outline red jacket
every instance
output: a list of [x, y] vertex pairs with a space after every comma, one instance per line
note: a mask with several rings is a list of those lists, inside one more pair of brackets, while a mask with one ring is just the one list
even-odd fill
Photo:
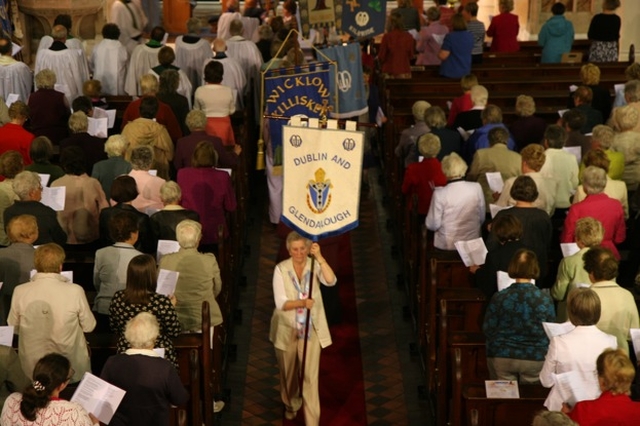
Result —
[[519, 44], [517, 40], [517, 36], [519, 31], [519, 27], [518, 16], [507, 12], [494, 16], [486, 33], [488, 36], [493, 38], [491, 43], [490, 52], [514, 52], [519, 51]]
[[0, 155], [8, 151], [13, 150], [17, 151], [22, 155], [24, 164], [26, 166], [31, 164], [32, 162], [29, 155], [30, 145], [35, 136], [19, 125], [11, 123], [6, 123], [4, 126], [0, 127], [0, 141], [2, 141], [0, 145]]
[[426, 158], [418, 163], [413, 163], [409, 165], [405, 172], [402, 191], [408, 198], [408, 207], [411, 208], [412, 204], [412, 194], [418, 194], [418, 213], [422, 215], [428, 214], [434, 187], [439, 186], [446, 186], [447, 180], [442, 170], [440, 161], [435, 158]]
[[383, 35], [378, 56], [381, 66], [381, 72], [394, 76], [402, 74], [409, 74], [411, 70], [410, 62], [413, 58], [415, 53], [415, 41], [412, 36], [408, 32], [400, 30], [393, 30]]
[[581, 426], [632, 426], [637, 425], [640, 418], [640, 403], [632, 401], [628, 395], [614, 395], [606, 390], [598, 399], [594, 400], [578, 402], [569, 415], [570, 418]]
[[[165, 126], [174, 144], [176, 143], [178, 139], [182, 137], [182, 131], [177, 119], [170, 107], [165, 103], [158, 101], [159, 105], [158, 111], [156, 115], [156, 121]], [[122, 128], [123, 130], [127, 123], [141, 117], [139, 110], [142, 99], [142, 97], [131, 102], [127, 107], [123, 115], [121, 130]]]

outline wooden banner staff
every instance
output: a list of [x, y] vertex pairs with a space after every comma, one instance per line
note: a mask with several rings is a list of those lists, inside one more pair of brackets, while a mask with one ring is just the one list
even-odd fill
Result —
[[[305, 329], [302, 360], [300, 368], [299, 387], [299, 392], [301, 400], [303, 396], [303, 388], [305, 373], [305, 369], [307, 349], [309, 334], [310, 325], [311, 319], [311, 309], [307, 309]], [[311, 261], [309, 284], [308, 298], [311, 298], [313, 289], [314, 273], [315, 260], [315, 256], [311, 256]]]

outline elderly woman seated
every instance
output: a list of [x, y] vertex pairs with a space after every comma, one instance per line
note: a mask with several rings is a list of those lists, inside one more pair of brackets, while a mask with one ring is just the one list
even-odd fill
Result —
[[601, 223], [597, 220], [591, 217], [585, 217], [580, 219], [576, 223], [575, 234], [576, 244], [580, 250], [574, 254], [566, 257], [561, 260], [558, 270], [556, 281], [550, 291], [552, 298], [558, 302], [557, 309], [557, 322], [563, 322], [567, 320], [566, 302], [570, 293], [580, 285], [590, 285], [589, 273], [584, 269], [583, 256], [591, 247], [599, 246], [602, 242], [604, 234], [604, 230]]
[[133, 199], [132, 205], [141, 212], [148, 213], [161, 209], [163, 206], [160, 196], [160, 188], [165, 183], [165, 179], [151, 174], [150, 170], [154, 161], [154, 152], [150, 146], [138, 146], [131, 151], [130, 161], [134, 169], [128, 174], [136, 180], [138, 195], [134, 201]]
[[540, 143], [543, 139], [545, 130], [547, 125], [544, 119], [536, 115], [536, 106], [535, 101], [531, 96], [523, 95], [519, 95], [516, 99], [516, 104], [515, 108], [518, 119], [513, 122], [509, 127], [509, 131], [515, 142], [517, 151], [521, 151], [526, 146], [533, 143]]
[[49, 175], [47, 186], [51, 183], [64, 175], [64, 170], [58, 165], [51, 164], [51, 159], [53, 156], [53, 146], [50, 140], [46, 136], [41, 136], [33, 139], [30, 146], [29, 151], [30, 158], [32, 159], [33, 163], [25, 167], [25, 170], [31, 171], [36, 173]]
[[509, 277], [516, 281], [505, 289], [493, 295], [487, 309], [484, 319], [483, 329], [486, 339], [487, 362], [491, 380], [517, 380], [522, 384], [539, 383], [538, 376], [542, 368], [549, 341], [542, 326], [542, 322], [551, 322], [556, 318], [553, 303], [550, 297], [535, 286], [531, 281], [539, 278], [539, 267], [535, 252], [521, 248], [513, 257], [508, 268]]
[[599, 386], [602, 393], [596, 400], [578, 402], [569, 413], [569, 407], [563, 407], [563, 411], [568, 413], [569, 417], [582, 426], [610, 425], [631, 426], [637, 424], [637, 420], [640, 416], [640, 403], [632, 401], [629, 396], [632, 383], [635, 376], [635, 369], [627, 354], [620, 349], [607, 349], [596, 359], [596, 365]]
[[108, 206], [105, 195], [98, 181], [88, 176], [85, 170], [85, 160], [81, 148], [73, 146], [66, 149], [61, 158], [62, 165], [66, 175], [52, 183], [50, 187], [66, 187], [64, 209], [57, 213], [58, 221], [67, 234], [67, 244], [72, 245], [90, 244], [99, 240], [99, 223], [100, 211]]
[[177, 406], [185, 403], [189, 397], [177, 371], [170, 362], [162, 358], [153, 350], [160, 331], [159, 323], [155, 316], [148, 312], [141, 312], [127, 322], [123, 335], [131, 347], [123, 353], [112, 356], [107, 361], [101, 373], [101, 378], [127, 392], [116, 411], [113, 418], [109, 424], [113, 426], [137, 425], [142, 426], [168, 426], [170, 405]]
[[446, 156], [454, 152], [460, 154], [462, 149], [462, 137], [458, 131], [452, 130], [446, 127], [446, 116], [444, 110], [438, 106], [432, 106], [425, 111], [425, 122], [430, 129], [431, 133], [439, 137], [441, 148], [436, 158], [440, 161]]
[[97, 292], [93, 306], [97, 322], [96, 332], [109, 332], [109, 308], [112, 298], [116, 291], [124, 290], [126, 286], [126, 277], [128, 265], [131, 259], [142, 253], [133, 247], [137, 243], [139, 235], [137, 219], [133, 213], [122, 210], [110, 217], [108, 225], [110, 235], [115, 244], [96, 251], [93, 275], [93, 283]]
[[97, 179], [100, 183], [108, 200], [111, 200], [111, 186], [115, 178], [119, 176], [128, 174], [132, 169], [131, 163], [124, 159], [124, 154], [127, 147], [127, 141], [122, 135], [114, 135], [108, 138], [104, 146], [108, 159], [100, 161], [93, 166], [92, 177]]
[[166, 181], [160, 189], [160, 197], [164, 205], [163, 209], [153, 214], [150, 218], [152, 230], [154, 235], [157, 240], [176, 240], [176, 226], [184, 220], [189, 219], [198, 222], [200, 221], [200, 215], [195, 211], [186, 209], [180, 206], [182, 195], [181, 189], [177, 183], [172, 181]]
[[622, 243], [626, 237], [626, 227], [623, 208], [620, 202], [603, 193], [607, 181], [605, 170], [591, 166], [585, 169], [582, 175], [583, 187], [587, 196], [584, 200], [572, 205], [564, 223], [564, 228], [560, 238], [562, 243], [575, 242], [575, 230], [577, 220], [584, 217], [592, 217], [600, 221], [604, 229], [604, 234], [602, 246], [610, 249], [619, 260], [620, 257], [616, 245]]
[[444, 158], [442, 162], [442, 170], [448, 181], [445, 187], [435, 188], [430, 207], [425, 221], [428, 229], [435, 232], [434, 247], [443, 250], [455, 250], [455, 242], [475, 239], [480, 237], [480, 229], [485, 217], [485, 204], [484, 195], [481, 187], [477, 182], [464, 182], [464, 177], [467, 170], [467, 166], [463, 159], [457, 153], [452, 153]]
[[64, 93], [55, 90], [54, 87], [56, 83], [56, 74], [51, 69], [44, 69], [35, 75], [35, 79], [36, 91], [29, 96], [28, 105], [30, 112], [30, 130], [36, 136], [47, 136], [55, 146], [59, 145], [60, 141], [68, 136], [68, 128], [67, 124], [70, 114], [70, 107]]
[[604, 350], [617, 347], [616, 337], [599, 330], [596, 326], [600, 318], [601, 310], [600, 298], [593, 290], [586, 288], [580, 288], [571, 292], [568, 298], [567, 304], [569, 319], [575, 328], [568, 333], [552, 337], [543, 367], [540, 373], [541, 385], [552, 388], [544, 405], [550, 410], [558, 411], [562, 408], [563, 400], [560, 391], [556, 385], [555, 375], [570, 372], [574, 372], [578, 374], [582, 382], [582, 390], [592, 397], [596, 397], [599, 393], [598, 385], [595, 373], [596, 359]]
[[[605, 187], [603, 191], [608, 197], [618, 200], [622, 205], [626, 220], [629, 216], [629, 211], [628, 194], [626, 184], [620, 180], [615, 180], [609, 176], [611, 169], [611, 164], [609, 155], [604, 151], [600, 149], [593, 149], [587, 153], [583, 159], [583, 169], [590, 166], [594, 166], [604, 170], [607, 174]], [[572, 201], [574, 204], [584, 200], [587, 196], [584, 189], [583, 185], [579, 185]], [[612, 154], [620, 154], [622, 153], [614, 152]]]
[[421, 100], [415, 102], [412, 107], [412, 112], [415, 124], [410, 127], [403, 130], [401, 134], [399, 142], [394, 151], [395, 155], [403, 160], [404, 167], [408, 167], [409, 165], [418, 161], [418, 151], [416, 147], [418, 138], [430, 131], [429, 127], [425, 124], [425, 112], [431, 105], [425, 101]]
[[20, 215], [27, 214], [36, 217], [39, 231], [38, 236], [34, 244], [39, 245], [54, 242], [61, 245], [65, 244], [67, 240], [66, 232], [63, 230], [58, 221], [56, 212], [51, 208], [41, 203], [42, 193], [43, 189], [39, 175], [36, 173], [28, 171], [23, 171], [17, 175], [12, 183], [12, 187], [19, 199], [4, 211], [4, 222], [9, 223], [12, 218]]
[[[18, 198], [12, 186], [13, 180], [17, 174], [23, 171], [24, 166], [23, 159], [19, 152], [14, 150], [11, 150], [3, 153], [0, 157], [0, 174], [6, 178], [0, 184], [0, 216], [4, 215], [5, 210], [11, 206]], [[9, 243], [5, 230], [5, 225], [4, 218], [0, 217], [0, 246], [7, 246]]]
[[424, 157], [422, 161], [418, 163], [413, 163], [409, 165], [405, 173], [402, 187], [402, 191], [407, 201], [407, 206], [410, 211], [412, 209], [414, 196], [417, 196], [417, 209], [419, 217], [419, 221], [424, 221], [429, 210], [430, 205], [434, 188], [446, 185], [447, 179], [443, 173], [441, 165], [436, 157], [441, 147], [439, 137], [432, 134], [428, 133], [419, 138], [417, 144], [420, 155]]
[[38, 225], [35, 217], [30, 215], [19, 215], [10, 220], [7, 226], [7, 232], [11, 245], [0, 250], [0, 281], [3, 282], [2, 289], [2, 298], [0, 306], [0, 322], [5, 322], [9, 311], [13, 291], [16, 286], [30, 280], [30, 274], [34, 267], [34, 250], [33, 243], [38, 237]]
[[132, 206], [132, 202], [138, 197], [138, 192], [135, 181], [131, 176], [123, 175], [116, 178], [111, 187], [111, 201], [116, 203], [113, 207], [109, 207], [102, 210], [100, 214], [100, 236], [103, 246], [110, 245], [117, 243], [110, 234], [110, 222], [112, 217], [120, 212], [124, 211], [133, 215], [136, 219], [139, 234], [137, 240], [134, 244], [135, 248], [145, 253], [155, 254], [156, 248], [156, 243], [151, 230], [149, 216], [139, 211]]

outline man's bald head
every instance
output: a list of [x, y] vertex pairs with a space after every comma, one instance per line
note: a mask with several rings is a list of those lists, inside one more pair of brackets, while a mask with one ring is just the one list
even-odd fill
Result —
[[219, 38], [216, 38], [213, 42], [213, 51], [217, 53], [221, 53], [226, 51], [227, 50], [226, 43], [223, 39]]
[[0, 55], [5, 56], [11, 56], [12, 50], [12, 44], [11, 40], [6, 37], [0, 37]]
[[66, 27], [62, 25], [55, 25], [52, 29], [51, 36], [54, 40], [65, 42], [68, 34]]

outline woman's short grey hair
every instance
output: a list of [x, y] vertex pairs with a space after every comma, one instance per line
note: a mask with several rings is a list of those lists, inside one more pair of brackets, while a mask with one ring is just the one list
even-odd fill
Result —
[[582, 181], [584, 190], [587, 195], [592, 195], [602, 193], [606, 185], [607, 179], [606, 171], [601, 168], [593, 166], [588, 166], [582, 173]]
[[118, 157], [123, 155], [127, 147], [128, 143], [124, 136], [120, 135], [112, 135], [106, 141], [104, 150], [108, 157]]
[[132, 349], [153, 349], [156, 341], [159, 335], [159, 325], [158, 321], [154, 315], [148, 312], [141, 312], [129, 320], [126, 324], [124, 334], [125, 338], [129, 343]]
[[477, 85], [472, 87], [470, 91], [470, 95], [472, 102], [474, 106], [486, 106], [489, 97], [488, 90], [483, 85]]
[[195, 221], [191, 220], [182, 220], [176, 227], [176, 237], [179, 244], [181, 248], [189, 249], [190, 248], [197, 248], [202, 234], [202, 228], [201, 224]]
[[201, 110], [196, 110], [194, 109], [189, 112], [186, 117], [185, 122], [190, 131], [198, 130], [198, 129], [202, 130], [206, 128], [207, 118], [205, 113]]
[[270, 25], [268, 24], [263, 24], [258, 28], [258, 32], [260, 39], [265, 40], [271, 40], [273, 37], [273, 31]]
[[598, 142], [602, 150], [608, 150], [612, 146], [615, 134], [614, 130], [610, 127], [606, 125], [595, 125], [592, 130], [592, 140]]
[[626, 105], [615, 109], [613, 115], [613, 122], [617, 124], [618, 130], [622, 132], [629, 131], [633, 129], [637, 126], [639, 118], [639, 113], [634, 107], [630, 105]]
[[13, 190], [21, 201], [25, 201], [29, 199], [29, 194], [34, 191], [41, 187], [41, 181], [39, 176], [36, 172], [26, 171], [22, 171], [16, 175], [12, 182], [12, 188]]
[[412, 113], [415, 121], [418, 122], [423, 122], [425, 118], [425, 111], [432, 105], [426, 101], [422, 100], [419, 100], [414, 103], [412, 107]]
[[53, 89], [57, 81], [56, 73], [50, 69], [43, 69], [35, 75], [35, 81], [36, 89]]
[[160, 187], [160, 198], [164, 205], [171, 204], [176, 204], [180, 202], [182, 195], [181, 190], [179, 186], [176, 182], [172, 181], [167, 181]]
[[425, 111], [425, 121], [428, 126], [432, 129], [437, 129], [444, 128], [447, 123], [446, 116], [443, 109], [438, 106], [432, 106]]
[[153, 149], [148, 146], [138, 146], [133, 149], [131, 153], [130, 161], [134, 169], [146, 171], [150, 169], [152, 165], [154, 160], [154, 156]]
[[187, 31], [190, 34], [199, 34], [201, 26], [200, 19], [195, 17], [192, 17], [188, 19], [186, 23]]
[[465, 161], [456, 153], [451, 153], [443, 158], [442, 163], [442, 171], [449, 181], [450, 180], [464, 177], [466, 173], [468, 167]]
[[423, 157], [428, 158], [433, 158], [437, 156], [441, 149], [441, 142], [439, 137], [431, 133], [428, 133], [423, 135], [419, 138], [417, 143], [419, 152]]
[[73, 134], [85, 132], [88, 130], [88, 119], [85, 113], [81, 111], [76, 111], [69, 117], [68, 124], [69, 128]]
[[640, 80], [635, 80], [635, 79], [627, 82], [624, 87], [624, 95], [625, 99], [628, 103], [632, 103], [640, 101]]

